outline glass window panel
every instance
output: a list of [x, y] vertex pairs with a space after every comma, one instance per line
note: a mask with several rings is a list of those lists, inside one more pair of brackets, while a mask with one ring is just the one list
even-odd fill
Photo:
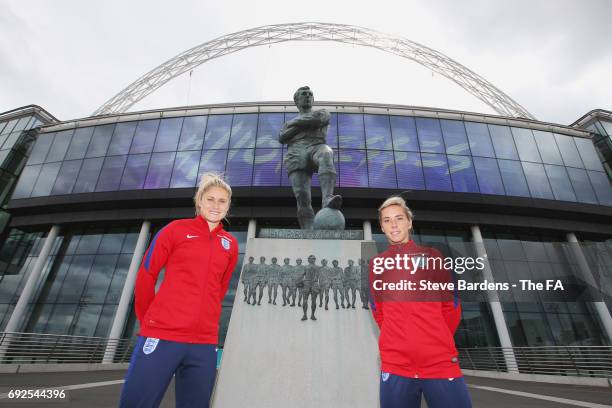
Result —
[[530, 192], [532, 197], [546, 199], [554, 199], [553, 194], [548, 181], [544, 168], [542, 164], [523, 162], [522, 164]]
[[[340, 179], [340, 186], [345, 187], [368, 187], [368, 178], [365, 151], [361, 150], [342, 149], [339, 153], [339, 163], [338, 168]], [[342, 133], [340, 139], [340, 143], [342, 146]], [[340, 117], [345, 116], [343, 113]]]
[[521, 163], [517, 161], [505, 160], [497, 160], [505, 189], [507, 195], [528, 197], [530, 196], [529, 191], [522, 168]]
[[232, 121], [232, 115], [209, 115], [204, 141], [204, 150], [213, 149], [226, 149], [228, 145]]
[[83, 293], [84, 286], [92, 266], [94, 259], [94, 255], [75, 255], [73, 259], [65, 279], [58, 297], [58, 302], [65, 303], [72, 303], [79, 302]]
[[361, 148], [361, 149], [365, 148], [363, 115], [359, 114], [338, 114], [338, 136], [340, 148]]
[[39, 165], [26, 166], [23, 171], [20, 177], [14, 192], [12, 196], [13, 199], [24, 198], [29, 197], [31, 193], [40, 172], [42, 165], [38, 164]]
[[104, 162], [95, 191], [115, 191], [119, 189], [119, 186], [127, 158], [127, 156], [112, 156], [104, 158]]
[[114, 131], [108, 151], [108, 156], [117, 155], [125, 155], [129, 153], [133, 138], [138, 122], [136, 121], [129, 122], [122, 122], [117, 124]]
[[108, 337], [110, 334], [110, 330], [116, 311], [116, 305], [105, 304], [102, 309], [99, 316], [99, 320], [97, 326], [93, 335], [96, 337]]
[[18, 119], [14, 119], [8, 122], [5, 122], [6, 124], [5, 128], [3, 129], [1, 134], [7, 134], [11, 133], [18, 121]]
[[542, 162], [538, 150], [532, 131], [530, 129], [513, 127], [511, 129], [518, 152], [521, 161], [538, 162], [538, 163]]
[[250, 186], [252, 181], [253, 164], [254, 154], [254, 149], [232, 149], [228, 151], [227, 164], [227, 169], [225, 174], [230, 185], [234, 186]]
[[132, 253], [134, 252], [137, 241], [139, 234], [139, 228], [135, 228], [133, 227], [130, 232], [127, 233], [123, 244], [121, 252], [124, 253]]
[[494, 125], [488, 125], [494, 150], [497, 158], [506, 159], [519, 160], [519, 158], [514, 142], [510, 128], [506, 126]]
[[31, 195], [32, 197], [43, 196], [48, 196], [50, 193], [54, 183], [59, 171], [61, 164], [59, 161], [54, 163], [48, 163], [43, 165], [39, 176], [37, 180]]
[[449, 170], [454, 192], [471, 192], [478, 193], [479, 191], [478, 184], [471, 157], [467, 156], [448, 155]]
[[281, 162], [281, 156], [282, 154], [281, 149], [255, 149], [255, 158], [253, 180], [253, 186], [280, 186]]
[[425, 188], [423, 172], [420, 153], [416, 152], [404, 152], [396, 151], [394, 154], [396, 167], [398, 187], [404, 189], [424, 190]]
[[[329, 126], [327, 131], [326, 142], [334, 151], [338, 151], [338, 129], [337, 125], [338, 121], [337, 113], [331, 113], [330, 122]], [[285, 116], [285, 121], [292, 119], [288, 117], [288, 113]]]
[[207, 120], [207, 116], [193, 116], [185, 118], [183, 124], [179, 141], [178, 150], [182, 151], [191, 150], [201, 150], [203, 143]]
[[469, 155], [471, 154], [464, 124], [465, 122], [453, 120], [444, 120], [440, 120], [441, 127], [447, 154], [464, 155]]
[[120, 254], [122, 246], [125, 236], [125, 228], [120, 228], [115, 227], [103, 235], [102, 240], [99, 247], [97, 251], [98, 254]]
[[378, 115], [366, 114], [364, 117], [365, 128], [366, 144], [368, 149], [373, 149], [392, 150], [391, 135], [389, 117], [386, 115]]
[[83, 295], [83, 299], [85, 302], [98, 303], [103, 303], [106, 297], [115, 269], [119, 256], [118, 254], [113, 254], [111, 255], [97, 255], [93, 264], [91, 271], [87, 280], [86, 287]]
[[[442, 139], [442, 135], [439, 120], [430, 118], [416, 118], [416, 124], [421, 152], [436, 153], [445, 153], [445, 147]], [[427, 181], [427, 174], [426, 179]]]
[[[426, 188], [427, 190], [446, 191], [452, 191], [452, 188], [446, 156], [442, 154], [436, 154], [422, 153], [422, 162]], [[421, 134], [419, 133], [419, 138]]]
[[87, 158], [98, 157], [102, 157], [106, 155], [107, 149], [113, 133], [115, 125], [113, 124], [106, 125], [96, 126], [87, 150], [86, 156]]
[[139, 122], [136, 129], [130, 149], [130, 154], [150, 153], [152, 150], [155, 142], [157, 131], [159, 126], [160, 120], [145, 120]]
[[18, 122], [17, 123], [13, 129], [12, 128], [11, 132], [19, 132], [25, 129], [27, 125], [31, 118], [30, 116], [26, 116], [26, 117], [19, 118]]
[[182, 116], [178, 118], [170, 118], [162, 119], [159, 126], [159, 130], [157, 136], [154, 147], [154, 152], [163, 152], [176, 151], [178, 144], [183, 120]]
[[591, 170], [600, 171], [604, 171], [604, 169], [600, 159], [596, 151], [592, 141], [590, 139], [575, 137], [574, 140], [578, 150], [586, 169]]
[[120, 189], [123, 190], [131, 190], [142, 189], [144, 184], [146, 174], [151, 155], [147, 154], [142, 154], [138, 155], [129, 155], [127, 161], [121, 182]]
[[48, 152], [53, 142], [54, 137], [56, 133], [42, 133], [44, 134], [39, 134], [31, 152], [27, 164], [39, 164], [43, 163]]
[[579, 202], [597, 204], [598, 202], [594, 192], [589, 178], [585, 170], [581, 169], [571, 168], [566, 168], [571, 183], [575, 193], [576, 193], [576, 197]]
[[56, 133], [53, 143], [45, 160], [45, 162], [54, 162], [63, 160], [65, 156], [73, 134], [74, 130], [72, 129]]
[[495, 157], [492, 143], [487, 125], [482, 123], [469, 122], [465, 122], [466, 130], [470, 148], [472, 155], [484, 157]]
[[80, 193], [91, 192], [95, 191], [95, 187], [105, 158], [93, 158], [83, 160], [83, 163], [79, 172], [77, 180], [72, 193]]
[[566, 201], [576, 201], [576, 196], [573, 189], [565, 167], [552, 165], [544, 165], [555, 199]]
[[84, 235], [82, 235], [74, 254], [95, 254], [97, 251], [101, 241], [103, 237], [103, 233], [102, 229], [97, 228], [93, 228], [88, 230]]
[[115, 271], [110, 284], [106, 300], [107, 303], [111, 303], [118, 304], [120, 299], [121, 294], [125, 281], [131, 260], [132, 256], [131, 254], [124, 254], [120, 255], [116, 266]]
[[413, 117], [394, 116], [390, 116], [390, 119], [392, 134], [394, 150], [399, 151], [419, 151], [419, 144], [416, 129], [416, 125]]
[[601, 172], [587, 171], [588, 174], [599, 202], [601, 205], [612, 206], [612, 188], [610, 182], [606, 173]]
[[61, 167], [56, 181], [51, 192], [52, 195], [67, 194], [71, 193], [73, 187], [76, 182], [77, 177], [83, 160], [74, 160], [72, 161], [66, 161], [61, 164]]
[[170, 185], [171, 188], [194, 187], [198, 172], [198, 167], [201, 153], [198, 151], [187, 151], [185, 152], [179, 152], [176, 154], [176, 158], [174, 162], [174, 168], [172, 172], [172, 177]]
[[76, 308], [77, 304], [71, 304], [67, 305], [61, 304], [56, 304], [54, 308], [51, 316], [44, 330], [44, 334], [67, 334], [73, 320], [75, 313]]
[[604, 121], [599, 121], [598, 123], [605, 129], [605, 133], [607, 133], [607, 135], [612, 137], [612, 122]]
[[280, 113], [261, 113], [259, 116], [257, 139], [256, 145], [258, 148], [263, 147], [280, 148], [281, 145], [278, 141], [279, 133], [284, 121], [284, 114]]
[[563, 165], [563, 162], [559, 151], [553, 134], [548, 132], [533, 130], [533, 134], [540, 154], [543, 162], [549, 164]]
[[204, 151], [201, 156], [198, 174], [197, 185], [200, 181], [201, 175], [207, 172], [225, 172], [226, 165], [226, 161], [228, 152], [227, 150], [211, 150], [209, 151]]
[[367, 150], [369, 184], [371, 187], [382, 188], [390, 188], [394, 189], [397, 188], [397, 184], [393, 151]]
[[171, 175], [176, 153], [174, 152], [167, 152], [163, 153], [154, 153], [152, 156], [150, 165], [148, 169], [144, 187], [146, 189], [168, 188], [170, 183]]
[[94, 127], [85, 127], [76, 129], [73, 136], [65, 158], [65, 160], [69, 160], [80, 159], [84, 158], [94, 130]]
[[75, 321], [71, 335], [78, 336], [93, 336], [102, 310], [103, 305], [81, 305], [80, 304], [76, 312]]
[[233, 120], [229, 148], [251, 148], [255, 147], [255, 141], [257, 130], [258, 114], [235, 114]]
[[579, 168], [584, 168], [583, 164], [578, 151], [574, 142], [573, 137], [558, 134], [554, 134], [558, 146], [564, 163], [567, 166]]
[[[8, 137], [2, 146], [2, 149], [9, 149], [13, 148], [20, 137], [22, 133], [20, 132], [12, 132]], [[0, 144], [2, 144], [2, 138], [0, 138]]]

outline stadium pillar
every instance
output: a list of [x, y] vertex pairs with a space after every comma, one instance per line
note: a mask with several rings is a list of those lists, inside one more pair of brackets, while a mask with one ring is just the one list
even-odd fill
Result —
[[[499, 299], [497, 295], [496, 291], [488, 291], [487, 294], [489, 305], [493, 315], [495, 325], [500, 342], [502, 348], [507, 371], [511, 373], [518, 373], [518, 368], [511, 340], [503, 312]], [[494, 282], [494, 280], [480, 229], [478, 225], [471, 225], [472, 239], [476, 249], [477, 256], [484, 259], [484, 268], [481, 275], [489, 282]]]
[[363, 221], [364, 240], [372, 240], [372, 229], [371, 222], [368, 220]]
[[115, 315], [109, 336], [109, 341], [106, 347], [103, 363], [112, 363], [114, 359], [117, 348], [118, 342], [121, 336], [129, 310], [130, 301], [131, 301], [137, 273], [146, 248], [151, 224], [150, 221], [145, 220], [142, 224], [138, 238], [125, 281], [118, 306]]
[[[575, 233], [569, 232], [566, 236], [578, 266], [583, 275], [584, 280], [589, 283], [596, 289], [601, 287], [595, 280], [595, 279]], [[609, 343], [612, 344], [612, 318], [609, 310], [605, 302], [601, 301], [592, 302], [592, 303], [598, 315], [608, 339]]]
[[255, 238], [256, 236], [256, 226], [257, 224], [255, 219], [250, 219], [248, 225], [247, 236], [247, 240], [251, 238]]

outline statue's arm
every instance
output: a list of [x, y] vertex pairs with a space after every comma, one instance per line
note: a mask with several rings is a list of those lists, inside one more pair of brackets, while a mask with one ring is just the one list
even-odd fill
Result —
[[279, 138], [278, 139], [281, 144], [285, 144], [289, 143], [290, 140], [299, 133], [301, 129], [300, 128], [295, 126], [291, 123], [293, 121], [291, 121], [284, 124], [279, 134]]

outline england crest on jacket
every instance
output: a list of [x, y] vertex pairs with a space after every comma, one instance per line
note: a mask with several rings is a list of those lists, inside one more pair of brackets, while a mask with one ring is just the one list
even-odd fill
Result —
[[229, 250], [230, 248], [230, 240], [224, 237], [221, 237], [221, 243], [223, 247], [225, 250]]

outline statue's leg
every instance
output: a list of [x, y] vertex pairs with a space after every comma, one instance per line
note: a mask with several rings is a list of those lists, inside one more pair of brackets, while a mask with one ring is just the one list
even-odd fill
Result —
[[302, 301], [303, 311], [303, 316], [301, 320], [306, 320], [308, 319], [307, 315], [308, 307], [307, 303], [308, 293], [307, 291], [303, 291]]
[[341, 304], [342, 308], [346, 307], [344, 305], [344, 288], [341, 288], [340, 291], [341, 300]]
[[334, 195], [334, 192], [336, 180], [336, 172], [334, 164], [334, 154], [332, 149], [326, 145], [321, 145], [313, 157], [318, 166], [318, 174], [321, 188], [322, 198], [322, 208], [327, 207], [338, 209], [342, 206], [342, 197], [339, 195]]
[[317, 305], [316, 298], [317, 298], [317, 294], [315, 292], [311, 292], [312, 301], [311, 308], [311, 318], [312, 320], [316, 320], [315, 313]]
[[299, 171], [294, 171], [289, 175], [297, 205], [297, 216], [301, 229], [313, 230], [314, 212], [311, 202], [311, 175], [307, 172], [297, 170]]

